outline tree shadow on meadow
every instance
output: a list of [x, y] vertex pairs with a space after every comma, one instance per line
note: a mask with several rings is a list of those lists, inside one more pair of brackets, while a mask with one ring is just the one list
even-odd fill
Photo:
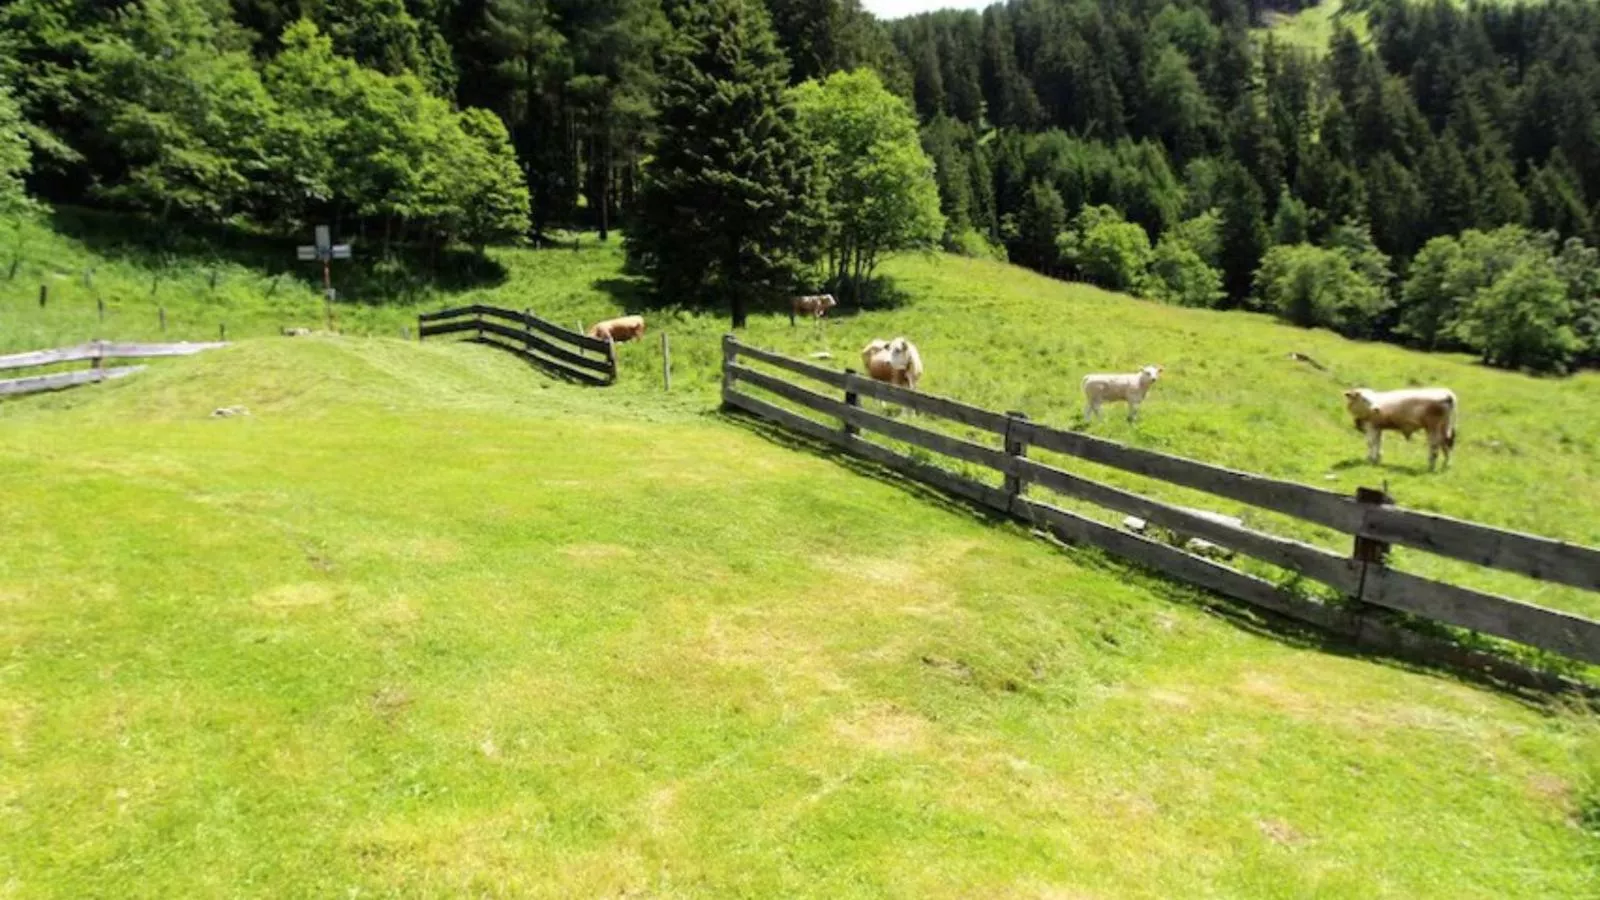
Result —
[[[322, 287], [321, 263], [297, 259], [297, 247], [313, 242], [312, 235], [296, 237], [269, 234], [233, 226], [189, 223], [164, 225], [136, 215], [60, 206], [50, 211], [51, 224], [60, 233], [80, 242], [99, 256], [158, 272], [183, 268], [196, 269], [226, 263], [293, 278], [318, 293]], [[359, 235], [335, 234], [334, 240], [352, 244], [352, 259], [332, 262], [332, 281], [341, 301], [367, 305], [420, 302], [436, 294], [449, 294], [496, 287], [506, 282], [509, 273], [498, 261], [463, 248], [436, 249], [395, 243], [388, 256], [382, 256], [381, 239], [365, 240]]]
[[[619, 276], [600, 279], [592, 283], [595, 289], [609, 296], [620, 308], [629, 313], [638, 313], [683, 310], [712, 315], [728, 315], [730, 307], [725, 299], [718, 302], [690, 302], [655, 292], [650, 281], [629, 264]], [[865, 312], [898, 309], [911, 303], [913, 296], [887, 275], [872, 279], [861, 299], [835, 293], [838, 305], [826, 313], [829, 319], [850, 318]], [[788, 316], [791, 310], [790, 297], [775, 296], [753, 301], [749, 309], [749, 315]], [[804, 291], [806, 294], [829, 293], [826, 289]]]

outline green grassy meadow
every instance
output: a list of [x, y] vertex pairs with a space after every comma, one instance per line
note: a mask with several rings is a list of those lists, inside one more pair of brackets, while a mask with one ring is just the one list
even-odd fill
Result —
[[[583, 322], [639, 303], [616, 244], [579, 250], [494, 250], [500, 282], [340, 307], [345, 337], [275, 338], [282, 325], [315, 324], [322, 302], [305, 284], [267, 299], [250, 286], [272, 272], [236, 262], [215, 294], [197, 261], [165, 300], [187, 322], [225, 314], [237, 345], [96, 387], [0, 404], [0, 896], [384, 896], [1585, 897], [1600, 883], [1600, 722], [1592, 713], [1524, 700], [1219, 613], [1199, 594], [1087, 550], [1063, 550], [848, 460], [804, 448], [715, 411], [721, 319], [687, 310], [650, 310], [647, 341], [620, 347], [622, 381], [604, 390], [557, 384], [489, 347], [397, 338], [418, 310], [475, 299]], [[922, 347], [930, 391], [1075, 428], [1080, 376], [1155, 361], [1168, 367], [1136, 426], [1111, 413], [1094, 434], [1341, 490], [1385, 481], [1405, 505], [1600, 544], [1600, 376], [1539, 380], [1235, 314], [1172, 309], [962, 258], [908, 256], [885, 267], [903, 303], [794, 329], [776, 313], [754, 318], [744, 340], [843, 367], [869, 337], [907, 334]], [[1390, 438], [1384, 467], [1370, 468], [1338, 401], [1343, 384], [1448, 383], [1462, 398], [1461, 442], [1449, 473], [1425, 473], [1425, 447]], [[0, 350], [143, 335], [149, 300], [130, 295], [100, 324], [89, 296], [38, 311], [34, 273], [0, 283]], [[100, 285], [141, 284], [143, 264], [29, 224], [35, 254], [96, 267]], [[1402, 565], [1530, 596], [1522, 581], [1404, 553]], [[1538, 599], [1595, 614], [1595, 597], [1546, 589]], [[672, 336], [673, 391], [662, 392], [658, 332]], [[1291, 350], [1314, 356], [1331, 374], [1286, 359]], [[252, 415], [213, 420], [211, 410], [236, 404]]]

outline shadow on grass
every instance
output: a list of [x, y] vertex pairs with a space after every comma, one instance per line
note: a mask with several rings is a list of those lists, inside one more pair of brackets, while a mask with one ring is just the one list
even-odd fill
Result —
[[[715, 302], [683, 302], [684, 298], [664, 296], [654, 291], [648, 279], [638, 274], [631, 267], [624, 270], [623, 276], [600, 279], [593, 283], [593, 288], [610, 296], [615, 303], [628, 313], [658, 312], [665, 310], [685, 310], [724, 316], [729, 310], [726, 299]], [[884, 275], [872, 281], [863, 299], [859, 300], [846, 295], [838, 295], [838, 305], [828, 311], [826, 319], [851, 318], [863, 312], [897, 309], [910, 303], [912, 296]], [[788, 297], [770, 297], [752, 303], [748, 313], [752, 316], [770, 315], [787, 317], [792, 312]]]
[[525, 349], [503, 341], [484, 336], [466, 338], [462, 342], [488, 346], [515, 356], [546, 375], [566, 383], [594, 387], [603, 387], [608, 385], [607, 381], [594, 375], [572, 369], [532, 353]]
[[735, 410], [715, 410], [707, 415], [751, 432], [785, 449], [808, 453], [828, 460], [854, 473], [894, 486], [915, 498], [942, 510], [988, 525], [1001, 525], [1014, 520], [985, 506], [954, 495], [855, 455], [842, 448], [790, 431], [775, 423]]
[[1370, 469], [1378, 473], [1395, 472], [1413, 475], [1420, 475], [1429, 474], [1426, 465], [1402, 465], [1390, 463], [1381, 463], [1375, 464], [1368, 462], [1365, 457], [1357, 457], [1336, 462], [1328, 468], [1333, 471], [1346, 471], [1356, 469]]
[[1293, 647], [1394, 667], [1404, 671], [1445, 676], [1499, 692], [1543, 711], [1556, 710], [1562, 698], [1579, 699], [1600, 710], [1600, 689], [1581, 679], [1582, 666], [1549, 654], [1535, 653], [1532, 659], [1506, 652], [1504, 645], [1431, 622], [1382, 610], [1366, 610], [1379, 623], [1492, 657], [1507, 668], [1520, 670], [1549, 685], [1549, 691], [1501, 678], [1494, 670], [1462, 666], [1428, 658], [1424, 649], [1391, 651], [1363, 646], [1300, 621], [1178, 581], [1161, 572], [1128, 561], [1094, 546], [1061, 542], [1042, 527], [957, 496], [853, 454], [843, 448], [792, 432], [777, 424], [736, 410], [708, 413], [787, 449], [810, 453], [837, 463], [857, 474], [897, 487], [918, 500], [986, 525], [1012, 525], [1025, 528], [1071, 555], [1074, 563], [1106, 574], [1119, 581], [1136, 583], [1165, 600], [1204, 611], [1241, 630]]
[[[200, 268], [224, 262], [268, 272], [287, 273], [314, 291], [322, 291], [322, 272], [319, 262], [297, 260], [297, 247], [312, 242], [313, 236], [294, 237], [269, 234], [227, 225], [162, 224], [134, 215], [71, 207], [56, 207], [49, 216], [55, 230], [83, 243], [98, 255], [158, 272], [180, 266]], [[434, 249], [395, 243], [388, 257], [382, 257], [381, 236], [369, 241], [358, 235], [335, 234], [335, 240], [352, 243], [353, 258], [332, 263], [332, 279], [342, 301], [378, 306], [398, 301], [413, 302], [430, 293], [455, 293], [494, 287], [507, 281], [508, 273], [498, 261], [461, 248]]]

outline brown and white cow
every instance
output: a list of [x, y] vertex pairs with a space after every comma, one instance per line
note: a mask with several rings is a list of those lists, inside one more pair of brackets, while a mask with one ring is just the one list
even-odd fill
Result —
[[594, 338], [611, 342], [624, 342], [642, 337], [646, 328], [643, 316], [631, 315], [598, 322], [588, 330], [588, 336]]
[[863, 348], [861, 355], [864, 367], [870, 377], [876, 380], [915, 390], [923, 371], [921, 357], [916, 347], [904, 337], [897, 337], [891, 340], [875, 339]]
[[1387, 430], [1400, 431], [1408, 441], [1415, 431], [1426, 431], [1429, 447], [1429, 470], [1435, 470], [1438, 457], [1442, 452], [1447, 469], [1456, 437], [1457, 398], [1451, 390], [1443, 388], [1413, 388], [1382, 392], [1364, 388], [1345, 390], [1344, 395], [1356, 429], [1365, 433], [1368, 443], [1368, 461], [1375, 464], [1380, 462], [1382, 433]]
[[837, 305], [835, 298], [830, 294], [802, 296], [792, 298], [791, 317], [791, 326], [795, 325], [796, 316], [806, 316], [819, 320], [824, 317], [827, 311]]

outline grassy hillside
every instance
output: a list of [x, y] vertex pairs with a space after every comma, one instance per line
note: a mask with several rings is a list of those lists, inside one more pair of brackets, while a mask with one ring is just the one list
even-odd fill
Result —
[[[1080, 377], [1090, 371], [1131, 371], [1150, 361], [1167, 367], [1137, 427], [1122, 422], [1116, 409], [1092, 431], [1121, 441], [1341, 491], [1386, 485], [1403, 505], [1600, 546], [1600, 386], [1600, 372], [1549, 380], [1488, 369], [1463, 356], [1419, 353], [1288, 327], [1263, 316], [1172, 308], [1052, 280], [1003, 264], [943, 256], [904, 256], [885, 265], [897, 302], [870, 311], [842, 310], [820, 327], [792, 326], [777, 312], [754, 316], [743, 340], [796, 355], [833, 354], [823, 365], [856, 366], [858, 349], [871, 338], [905, 334], [918, 343], [928, 366], [924, 388], [995, 409], [1018, 409], [1050, 424], [1078, 427]], [[643, 286], [623, 273], [620, 247], [585, 239], [582, 250], [495, 250], [476, 278], [408, 276], [414, 289], [391, 296], [376, 293], [400, 276], [360, 261], [347, 270], [357, 300], [339, 303], [337, 316], [347, 334], [396, 335], [414, 324], [417, 310], [475, 300], [536, 311], [556, 321], [578, 324], [626, 310], [646, 313], [651, 329], [644, 343], [619, 347], [623, 380], [608, 395], [644, 408], [705, 409], [715, 404], [724, 317], [690, 311], [646, 308]], [[24, 235], [31, 259], [57, 259], [0, 284], [0, 351], [102, 336], [150, 336], [155, 307], [147, 295], [150, 257], [109, 238], [107, 226], [51, 229], [34, 223]], [[189, 256], [161, 271], [189, 274], [163, 281], [159, 297], [173, 321], [200, 323], [180, 336], [215, 337], [213, 319], [227, 319], [231, 336], [271, 335], [284, 325], [316, 325], [322, 314], [314, 265], [303, 264], [267, 299], [273, 268], [250, 268], [281, 256], [276, 248], [247, 244], [234, 251], [215, 294], [209, 290], [208, 259]], [[1457, 457], [1449, 473], [1426, 473], [1426, 444], [1389, 435], [1381, 468], [1364, 463], [1364, 442], [1344, 413], [1341, 392], [1346, 386], [1390, 387], [1439, 383], [1456, 389], [1462, 403]], [[1401, 566], [1545, 604], [1600, 617], [1600, 597], [1400, 549]], [[1244, 516], [1252, 523], [1346, 551], [1349, 538], [1234, 504], [1073, 462], [1075, 468], [1154, 495]], [[116, 312], [98, 323], [93, 299], [69, 274], [93, 264]], [[670, 332], [674, 370], [672, 396], [662, 397], [659, 332]], [[41, 314], [36, 303], [39, 276], [58, 277], [50, 306]], [[1288, 358], [1290, 352], [1306, 353], [1328, 368], [1327, 373]]]
[[[642, 373], [612, 392], [553, 385], [487, 348], [316, 337], [251, 341], [92, 390], [0, 404], [0, 810], [0, 885], [8, 896], [416, 895], [649, 896], [1585, 896], [1599, 877], [1600, 730], [1592, 716], [1530, 706], [1441, 677], [1321, 650], [1207, 613], [1188, 592], [1085, 552], [1062, 553], [1022, 533], [702, 413], [699, 392], [661, 404]], [[977, 368], [956, 368], [947, 339], [931, 338], [934, 385], [980, 391]], [[916, 291], [968, 264], [907, 261], [896, 271]], [[1180, 386], [1151, 409], [1150, 436], [1163, 431], [1198, 389]], [[944, 297], [923, 314], [931, 324], [956, 314], [962, 298]], [[213, 407], [237, 404], [252, 416], [210, 420]]]

